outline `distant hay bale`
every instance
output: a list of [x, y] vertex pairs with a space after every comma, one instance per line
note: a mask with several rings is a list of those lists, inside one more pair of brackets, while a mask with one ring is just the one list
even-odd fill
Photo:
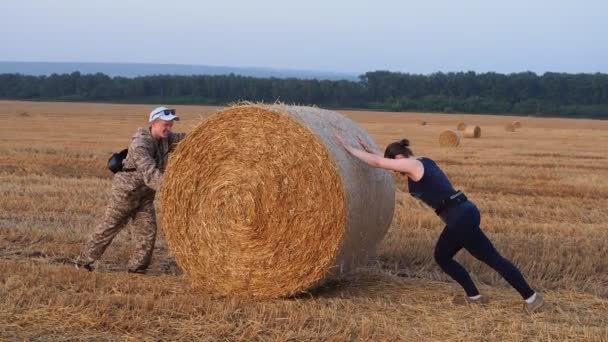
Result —
[[516, 130], [516, 125], [515, 127], [514, 123], [509, 123], [505, 126], [505, 130], [508, 132], [515, 132]]
[[467, 126], [464, 132], [464, 137], [467, 138], [480, 138], [481, 136], [481, 128], [478, 126]]
[[522, 125], [520, 121], [515, 121], [511, 123], [513, 124], [511, 125], [513, 125], [515, 129], [518, 129], [522, 127]]
[[332, 277], [347, 272], [373, 255], [376, 247], [387, 231], [393, 217], [395, 199], [393, 178], [389, 173], [366, 165], [351, 156], [335, 142], [334, 133], [340, 132], [355, 145], [357, 134], [362, 134], [372, 147], [376, 147], [370, 137], [350, 120], [332, 111], [309, 107], [274, 105], [269, 106], [245, 104], [231, 107], [213, 115], [198, 126], [179, 144], [167, 167], [160, 196], [162, 226], [170, 248], [192, 284], [215, 295], [270, 298], [289, 296], [311, 289]]
[[459, 122], [457, 126], [457, 130], [459, 131], [463, 131], [465, 130], [467, 126], [466, 123], [462, 122]]
[[422, 121], [421, 120], [420, 125], [424, 126], [428, 124], [427, 123], [426, 121]]
[[441, 147], [455, 147], [459, 146], [460, 142], [460, 138], [457, 132], [456, 132], [452, 130], [446, 130], [442, 132], [441, 132], [439, 136], [439, 143]]

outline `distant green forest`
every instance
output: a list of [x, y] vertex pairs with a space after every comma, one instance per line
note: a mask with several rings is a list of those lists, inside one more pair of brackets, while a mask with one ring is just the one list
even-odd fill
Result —
[[573, 117], [608, 119], [608, 73], [585, 74], [547, 73], [540, 75], [530, 72], [508, 74], [463, 72], [422, 75], [384, 71], [375, 71], [361, 75], [357, 81], [343, 80], [318, 80], [287, 78], [259, 78], [234, 75], [199, 75], [187, 76], [159, 75], [130, 78], [124, 77], [110, 77], [104, 74], [82, 74], [78, 72], [45, 76], [31, 76], [19, 74], [0, 74], [0, 99], [112, 102], [159, 103], [176, 104], [225, 104], [241, 100], [271, 102], [279, 101], [307, 105], [315, 105], [332, 108], [354, 108], [397, 111], [423, 111], [453, 113], [458, 112]]

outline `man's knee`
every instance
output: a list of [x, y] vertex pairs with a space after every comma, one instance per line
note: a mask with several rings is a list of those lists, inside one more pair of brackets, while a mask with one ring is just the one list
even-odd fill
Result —
[[157, 229], [157, 225], [154, 210], [148, 210], [142, 210], [137, 213], [133, 222], [133, 226], [132, 237], [134, 241], [138, 248], [147, 249], [151, 245], [153, 245], [156, 237]]
[[140, 229], [138, 234], [136, 234], [135, 238], [135, 242], [137, 246], [143, 249], [147, 249], [149, 246], [154, 244], [156, 236], [156, 225], [150, 225], [149, 227], [143, 228]]
[[115, 188], [112, 191], [103, 219], [106, 225], [112, 225], [125, 223], [139, 205], [139, 200], [133, 196], [132, 192], [127, 189]]

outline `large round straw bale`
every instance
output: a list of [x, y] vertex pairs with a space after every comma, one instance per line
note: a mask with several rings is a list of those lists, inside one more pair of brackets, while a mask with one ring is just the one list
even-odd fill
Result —
[[516, 127], [513, 123], [509, 123], [505, 126], [505, 130], [508, 132], [514, 132], [516, 131]]
[[467, 126], [466, 123], [462, 122], [459, 122], [457, 126], [457, 130], [462, 131], [464, 131], [465, 130]]
[[427, 123], [426, 121], [422, 121], [421, 120], [420, 125], [424, 126], [428, 124]]
[[464, 132], [464, 137], [467, 138], [480, 138], [481, 134], [481, 128], [478, 126], [467, 126]]
[[167, 167], [160, 196], [163, 229], [170, 248], [192, 284], [216, 295], [259, 297], [281, 297], [297, 294], [319, 285], [329, 278], [347, 272], [373, 255], [376, 246], [384, 236], [392, 220], [394, 209], [394, 182], [390, 173], [368, 166], [350, 155], [335, 141], [335, 133], [340, 132], [355, 145], [357, 134], [362, 134], [372, 147], [376, 147], [367, 133], [345, 117], [334, 112], [310, 107], [275, 105], [246, 105], [233, 106], [213, 115], [196, 127], [178, 146]]
[[441, 132], [439, 136], [439, 143], [441, 147], [455, 147], [459, 146], [460, 142], [460, 138], [457, 132], [456, 132], [452, 130], [446, 130], [442, 132]]
[[511, 123], [513, 124], [511, 125], [513, 125], [515, 129], [518, 129], [522, 127], [522, 125], [520, 121], [515, 121]]

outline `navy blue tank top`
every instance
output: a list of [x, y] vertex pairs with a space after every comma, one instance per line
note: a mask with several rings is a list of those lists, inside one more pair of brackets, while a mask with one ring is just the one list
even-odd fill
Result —
[[456, 192], [445, 174], [434, 161], [425, 157], [419, 158], [424, 167], [424, 172], [423, 176], [419, 181], [415, 182], [408, 177], [408, 188], [411, 195], [421, 200], [432, 208], [437, 209], [440, 203], [443, 199], [447, 198]]

